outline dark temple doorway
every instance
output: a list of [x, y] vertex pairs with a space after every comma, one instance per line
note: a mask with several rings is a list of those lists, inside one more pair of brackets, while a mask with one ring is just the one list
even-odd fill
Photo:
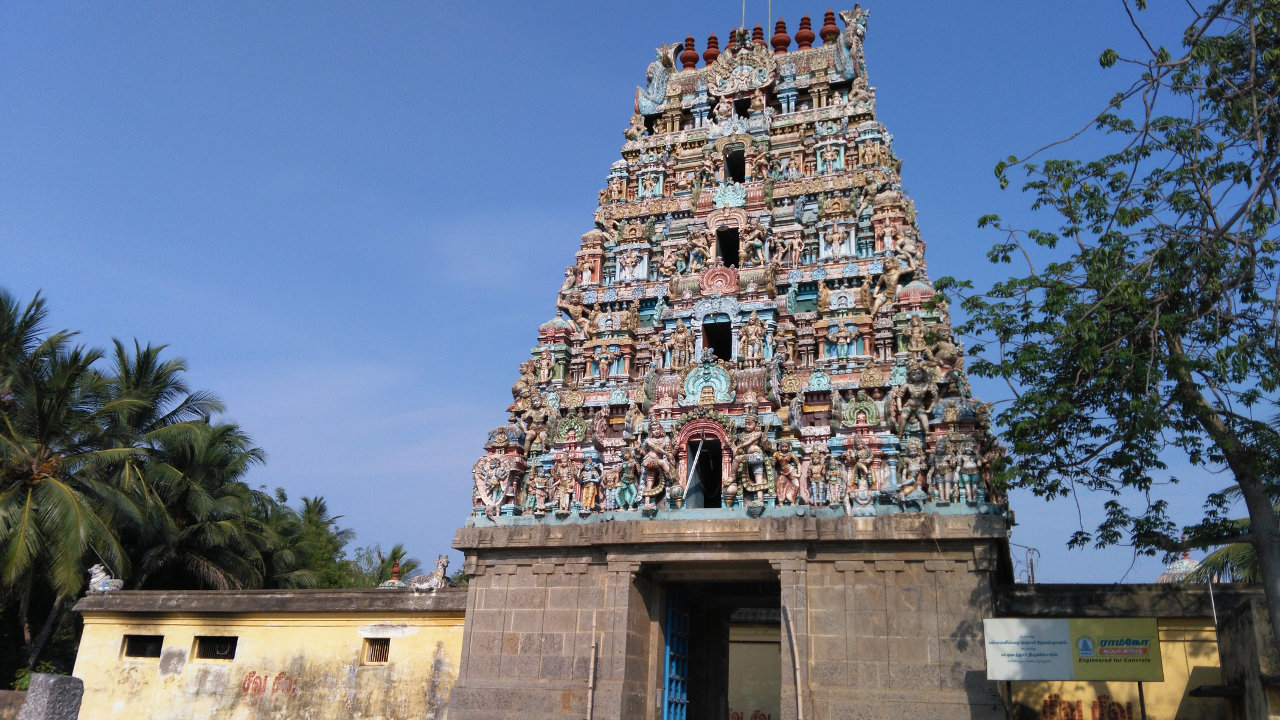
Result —
[[733, 573], [748, 578], [759, 575], [760, 579], [722, 580], [705, 568], [691, 571], [707, 577], [705, 581], [688, 580], [670, 581], [665, 584], [666, 609], [663, 626], [665, 648], [660, 703], [662, 720], [721, 720], [732, 717], [779, 717], [781, 687], [780, 584], [766, 566], [761, 573], [745, 569]]
[[722, 508], [722, 446], [719, 440], [715, 438], [700, 439], [692, 438], [688, 441], [687, 454], [689, 461], [690, 474], [684, 500], [684, 508]]
[[745, 151], [742, 149], [737, 149], [727, 154], [725, 163], [727, 178], [733, 182], [740, 183], [745, 182], [746, 168]]
[[740, 243], [739, 230], [735, 228], [721, 228], [716, 231], [717, 241], [717, 252], [722, 264], [728, 267], [738, 267], [740, 258]]
[[726, 321], [703, 321], [702, 328], [703, 350], [711, 350], [716, 359], [720, 360], [729, 361], [733, 359], [733, 347], [732, 326], [730, 322]]

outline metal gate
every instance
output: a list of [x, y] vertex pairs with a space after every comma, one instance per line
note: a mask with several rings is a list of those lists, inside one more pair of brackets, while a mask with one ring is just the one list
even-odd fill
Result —
[[682, 590], [669, 587], [667, 594], [667, 614], [665, 640], [665, 672], [663, 720], [687, 720], [688, 712], [689, 632], [689, 608], [687, 598]]

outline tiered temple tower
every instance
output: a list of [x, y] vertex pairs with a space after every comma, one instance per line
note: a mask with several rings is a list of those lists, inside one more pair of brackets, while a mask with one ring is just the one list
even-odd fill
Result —
[[491, 432], [474, 470], [474, 513], [456, 539], [472, 577], [463, 665], [450, 717], [484, 717], [517, 707], [525, 717], [727, 718], [732, 685], [728, 640], [736, 617], [772, 618], [778, 631], [777, 717], [837, 718], [877, 708], [877, 714], [970, 718], [996, 709], [982, 670], [980, 619], [989, 613], [991, 582], [1006, 569], [1007, 508], [991, 474], [1002, 453], [989, 428], [989, 407], [972, 398], [945, 303], [935, 302], [914, 206], [904, 192], [889, 132], [877, 120], [862, 47], [868, 13], [858, 10], [828, 13], [816, 36], [806, 15], [792, 42], [781, 19], [768, 43], [761, 28], [735, 31], [723, 51], [713, 34], [700, 58], [692, 40], [660, 47], [639, 88], [619, 160], [611, 166], [594, 219], [556, 297], [557, 316], [544, 324], [514, 387], [509, 422]]

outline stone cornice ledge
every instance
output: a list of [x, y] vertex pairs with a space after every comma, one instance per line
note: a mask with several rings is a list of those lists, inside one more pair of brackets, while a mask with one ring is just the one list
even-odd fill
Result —
[[223, 591], [204, 590], [190, 591], [120, 591], [85, 596], [73, 608], [82, 614], [117, 613], [267, 614], [272, 613], [376, 613], [427, 612], [460, 613], [466, 608], [466, 587], [441, 589], [433, 592], [415, 592], [411, 590], [269, 590]]
[[636, 520], [583, 524], [562, 524], [472, 527], [460, 528], [452, 545], [463, 552], [495, 548], [571, 547], [672, 543], [723, 544], [787, 541], [797, 542], [935, 541], [988, 539], [1007, 540], [1009, 528], [1003, 517], [992, 515], [943, 515], [919, 513], [845, 518], [820, 518], [805, 516], [782, 518], [694, 520]]

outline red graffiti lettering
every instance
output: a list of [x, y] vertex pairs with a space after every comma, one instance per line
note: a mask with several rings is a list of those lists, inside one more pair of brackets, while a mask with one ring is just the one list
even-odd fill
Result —
[[275, 677], [272, 684], [272, 694], [277, 693], [291, 695], [296, 694], [298, 681], [287, 676], [284, 672], [280, 672]]
[[[1063, 698], [1058, 694], [1050, 694], [1043, 699], [1041, 716], [1047, 720], [1086, 720], [1083, 701], [1078, 699], [1073, 701]], [[1131, 703], [1127, 702], [1122, 705], [1107, 695], [1101, 695], [1091, 702], [1090, 714], [1091, 720], [1134, 720], [1135, 715]]]
[[298, 693], [299, 680], [289, 676], [283, 672], [279, 672], [273, 679], [268, 672], [260, 674], [255, 671], [250, 671], [245, 676], [241, 685], [242, 694], [263, 694], [267, 693], [268, 680], [270, 680], [270, 694], [276, 694], [293, 695]]

